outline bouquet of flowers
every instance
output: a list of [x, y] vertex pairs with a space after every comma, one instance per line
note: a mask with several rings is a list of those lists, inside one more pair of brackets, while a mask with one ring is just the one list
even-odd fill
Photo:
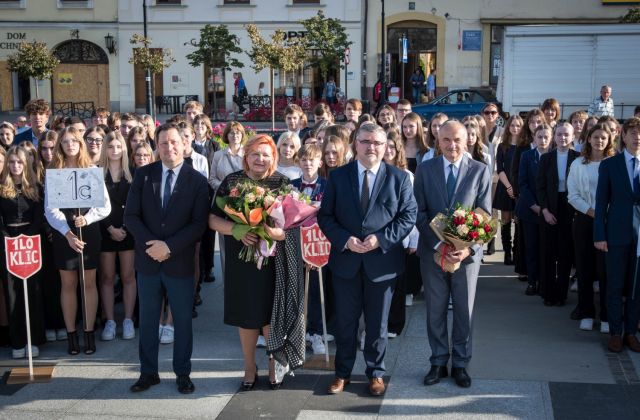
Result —
[[230, 191], [229, 197], [216, 197], [216, 205], [224, 211], [236, 224], [233, 228], [232, 235], [236, 240], [240, 240], [249, 232], [255, 233], [260, 239], [259, 245], [244, 245], [239, 254], [240, 259], [247, 262], [256, 262], [259, 269], [265, 257], [270, 256], [274, 248], [274, 242], [265, 231], [263, 224], [269, 220], [269, 216], [279, 195], [251, 181], [240, 181]]
[[[445, 243], [444, 254], [452, 250], [461, 250], [476, 244], [483, 244], [487, 242], [496, 235], [498, 222], [482, 209], [480, 207], [474, 210], [463, 208], [459, 203], [452, 214], [447, 216], [439, 212], [430, 223], [430, 226], [438, 238]], [[443, 254], [437, 251], [434, 255], [435, 262], [440, 265], [443, 271], [453, 273], [460, 267], [460, 263], [451, 264], [447, 262]]]
[[271, 210], [270, 215], [274, 219], [275, 225], [286, 230], [300, 226], [309, 219], [316, 215], [319, 209], [318, 207], [312, 204], [309, 196], [302, 193], [291, 185], [287, 185], [280, 190], [276, 201]]

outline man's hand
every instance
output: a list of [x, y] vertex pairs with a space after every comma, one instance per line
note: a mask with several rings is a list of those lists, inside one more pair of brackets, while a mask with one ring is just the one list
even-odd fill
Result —
[[594, 244], [595, 248], [599, 250], [604, 252], [608, 252], [608, 246], [607, 241], [597, 241], [599, 242], [594, 242]]
[[557, 224], [557, 220], [553, 214], [546, 208], [541, 211], [546, 222], [551, 225], [555, 225]]
[[541, 209], [541, 207], [539, 205], [535, 204], [536, 205], [532, 205], [530, 208], [536, 215], [540, 215]]
[[353, 252], [360, 253], [364, 253], [368, 252], [368, 250], [364, 243], [357, 238], [352, 236], [348, 240], [346, 245], [348, 249], [352, 251]]
[[363, 245], [366, 249], [365, 253], [366, 252], [374, 250], [379, 247], [379, 243], [376, 235], [374, 234], [369, 234], [362, 242]]
[[153, 259], [159, 262], [162, 262], [166, 260], [170, 257], [170, 251], [167, 245], [164, 241], [156, 240], [152, 240], [145, 243], [150, 248], [147, 248], [146, 253]]
[[445, 258], [448, 262], [453, 264], [458, 263], [462, 261], [470, 255], [470, 250], [468, 247], [461, 250], [455, 250], [451, 251], [445, 255]]
[[405, 250], [408, 255], [411, 255], [416, 253], [417, 249], [418, 248], [406, 248], [406, 250]]
[[590, 208], [588, 209], [586, 214], [592, 218], [595, 218], [595, 210], [592, 208]]

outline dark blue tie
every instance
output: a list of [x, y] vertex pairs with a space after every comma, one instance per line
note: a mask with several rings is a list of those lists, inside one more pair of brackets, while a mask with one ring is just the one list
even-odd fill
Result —
[[449, 167], [450, 171], [447, 177], [446, 184], [447, 193], [449, 204], [450, 204], [453, 199], [454, 191], [455, 193], [456, 178], [454, 174], [454, 165], [450, 163]]
[[633, 191], [634, 195], [639, 196], [640, 194], [640, 173], [638, 170], [639, 159], [634, 157], [632, 160], [633, 168]]
[[171, 186], [174, 173], [170, 168], [167, 172], [166, 180], [165, 182], [163, 198], [162, 205], [163, 210], [166, 210], [171, 194]]

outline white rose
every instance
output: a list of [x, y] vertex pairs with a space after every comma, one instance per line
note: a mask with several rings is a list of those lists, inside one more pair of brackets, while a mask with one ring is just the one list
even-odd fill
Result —
[[462, 236], [466, 236], [469, 232], [469, 228], [465, 225], [460, 225], [456, 227], [456, 232], [457, 230], [458, 235]]
[[480, 224], [482, 224], [484, 220], [483, 216], [481, 214], [477, 213], [476, 214], [476, 218]]
[[466, 214], [465, 210], [461, 209], [457, 209], [453, 214], [454, 217], [459, 217], [466, 218], [467, 214]]

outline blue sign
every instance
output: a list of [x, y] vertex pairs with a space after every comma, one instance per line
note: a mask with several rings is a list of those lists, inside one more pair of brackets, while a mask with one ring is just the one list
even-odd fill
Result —
[[407, 63], [408, 61], [408, 38], [402, 38], [402, 61], [403, 63]]
[[476, 30], [464, 30], [462, 38], [462, 50], [471, 51], [481, 51], [482, 39], [482, 31]]

